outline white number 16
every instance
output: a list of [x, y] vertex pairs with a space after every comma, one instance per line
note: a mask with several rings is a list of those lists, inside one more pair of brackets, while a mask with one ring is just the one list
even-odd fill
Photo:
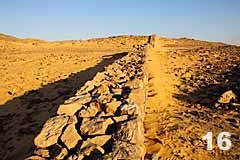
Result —
[[[217, 138], [217, 144], [220, 150], [229, 150], [231, 148], [232, 144], [230, 138], [231, 134], [228, 132], [223, 132], [219, 133], [219, 134]], [[202, 139], [207, 141], [207, 150], [212, 150], [212, 137], [213, 133], [212, 132], [208, 132], [207, 134], [202, 137]]]

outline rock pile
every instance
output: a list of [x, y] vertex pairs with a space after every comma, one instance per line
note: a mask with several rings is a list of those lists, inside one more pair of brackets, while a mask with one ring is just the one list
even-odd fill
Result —
[[116, 61], [111, 65], [106, 67], [105, 71], [98, 73], [93, 80], [89, 81], [77, 92], [76, 96], [66, 100], [64, 104], [59, 106], [56, 116], [48, 120], [44, 125], [41, 131], [34, 141], [36, 148], [33, 154], [26, 159], [67, 159], [71, 160], [92, 159], [143, 159], [145, 152], [143, 144], [144, 139], [143, 132], [144, 105], [145, 101], [145, 85], [144, 62], [145, 58], [144, 45], [138, 48], [135, 52], [128, 53], [128, 55]]

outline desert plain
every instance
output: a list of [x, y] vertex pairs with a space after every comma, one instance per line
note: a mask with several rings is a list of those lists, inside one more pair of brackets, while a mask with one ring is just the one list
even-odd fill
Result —
[[[119, 120], [133, 122], [130, 111], [125, 112], [124, 107], [131, 102], [128, 101], [132, 91], [135, 102], [144, 104], [144, 112], [141, 120], [135, 123], [142, 123], [143, 129], [137, 133], [143, 133], [138, 137], [142, 137], [141, 159], [218, 159], [235, 160], [240, 158], [240, 47], [217, 42], [210, 42], [184, 38], [176, 39], [164, 38], [156, 35], [152, 36], [118, 36], [85, 40], [59, 41], [51, 42], [35, 39], [22, 39], [7, 35], [0, 34], [0, 144], [1, 148], [0, 153], [1, 159], [114, 159], [124, 159], [118, 157], [131, 157], [134, 153], [138, 158], [134, 145], [139, 143], [134, 131], [129, 131], [134, 124], [124, 123]], [[73, 113], [69, 110], [64, 112], [70, 117], [77, 117], [77, 122], [66, 122], [68, 128], [55, 129], [53, 134], [50, 129], [49, 134], [56, 139], [50, 140], [43, 136], [48, 124], [54, 124], [54, 117], [60, 117], [67, 101], [83, 95], [89, 96], [91, 100], [84, 99], [85, 107], [92, 108], [86, 112], [84, 107]], [[216, 138], [219, 133], [224, 131], [231, 133], [230, 139], [232, 144], [230, 149], [225, 151], [220, 150], [216, 143]], [[145, 99], [135, 98], [135, 84], [139, 85], [135, 79], [139, 79], [143, 85]], [[89, 93], [83, 94], [84, 87], [94, 82], [93, 78], [100, 75], [104, 73], [104, 83], [95, 84], [93, 88], [89, 89], [85, 88]], [[201, 138], [209, 132], [213, 132], [213, 145], [212, 150], [206, 150], [207, 142]], [[103, 123], [101, 130], [93, 131], [83, 125], [89, 123], [90, 127], [94, 123], [90, 123], [93, 118], [100, 118], [96, 124]], [[63, 136], [71, 126], [76, 139]], [[111, 131], [102, 128], [112, 125]], [[90, 147], [81, 148], [85, 143]], [[126, 132], [117, 131], [124, 128]], [[114, 122], [108, 123], [109, 118]]]

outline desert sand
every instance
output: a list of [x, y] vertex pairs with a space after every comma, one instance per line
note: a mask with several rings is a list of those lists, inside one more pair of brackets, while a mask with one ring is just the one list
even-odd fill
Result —
[[[240, 47], [219, 43], [202, 41], [186, 38], [176, 39], [164, 38], [157, 36], [152, 37], [144, 36], [122, 36], [85, 40], [50, 42], [34, 39], [21, 39], [5, 35], [0, 35], [0, 123], [0, 144], [1, 148], [0, 155], [3, 159], [23, 159], [32, 155], [44, 158], [42, 153], [37, 152], [36, 138], [43, 129], [43, 125], [52, 117], [56, 115], [59, 108], [68, 99], [75, 96], [88, 81], [93, 79], [99, 73], [104, 71], [106, 67], [116, 62], [125, 64], [124, 59], [132, 53], [138, 53], [139, 47], [146, 47], [139, 52], [146, 54], [145, 61], [136, 61], [144, 65], [144, 76], [147, 77], [146, 88], [145, 110], [143, 123], [144, 131], [144, 139], [145, 155], [143, 159], [240, 159], [240, 153], [240, 96], [240, 75], [239, 71], [240, 59]], [[232, 149], [226, 151], [221, 151], [216, 144], [216, 137], [222, 131], [231, 132]], [[207, 142], [201, 139], [209, 131], [214, 133], [214, 143], [211, 152], [206, 149]], [[138, 75], [137, 70], [132, 73], [127, 73], [134, 76]], [[76, 150], [75, 145], [72, 150], [67, 151], [72, 154]], [[51, 155], [47, 155], [46, 159], [51, 159]], [[134, 63], [132, 59], [133, 64], [128, 66], [133, 68]], [[125, 92], [123, 87], [121, 92]], [[96, 117], [101, 116], [96, 113]], [[45, 151], [50, 151], [48, 147]]]

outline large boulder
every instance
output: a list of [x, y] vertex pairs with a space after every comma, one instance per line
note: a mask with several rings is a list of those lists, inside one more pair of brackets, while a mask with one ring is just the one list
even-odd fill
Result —
[[45, 148], [57, 143], [59, 137], [62, 133], [63, 128], [67, 125], [69, 118], [70, 117], [63, 115], [59, 115], [61, 116], [57, 116], [50, 119], [44, 124], [43, 128], [38, 136], [34, 139], [34, 143], [37, 147], [44, 148]]

